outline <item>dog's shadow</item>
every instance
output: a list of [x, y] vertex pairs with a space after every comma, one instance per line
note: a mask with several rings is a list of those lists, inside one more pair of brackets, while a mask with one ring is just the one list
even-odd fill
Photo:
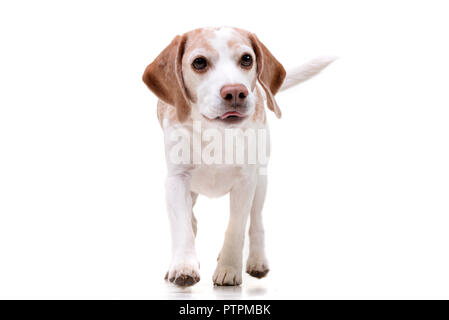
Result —
[[189, 299], [200, 298], [204, 295], [209, 295], [212, 288], [212, 294], [215, 295], [216, 299], [240, 299], [244, 296], [251, 297], [258, 297], [266, 295], [267, 289], [264, 285], [251, 283], [246, 285], [245, 284], [238, 286], [220, 286], [212, 285], [211, 287], [208, 285], [199, 283], [194, 286], [182, 288], [170, 283], [167, 283], [167, 286], [172, 297], [178, 299]]
[[257, 286], [259, 287], [253, 287], [249, 288], [245, 291], [248, 296], [253, 296], [251, 297], [258, 296], [264, 296], [267, 292], [267, 291], [266, 287], [260, 286], [261, 287]]
[[240, 286], [214, 286], [213, 288], [213, 292], [215, 296], [219, 299], [237, 299], [241, 297], [242, 295], [242, 287]]
[[248, 287], [245, 285], [242, 286], [214, 286], [213, 291], [215, 295], [218, 299], [237, 299], [241, 298], [243, 293], [249, 297], [257, 297], [264, 296], [267, 292], [266, 287], [257, 285], [257, 286], [252, 285]]

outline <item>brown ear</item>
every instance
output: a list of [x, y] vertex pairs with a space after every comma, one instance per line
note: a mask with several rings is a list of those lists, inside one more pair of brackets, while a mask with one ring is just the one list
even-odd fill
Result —
[[274, 98], [274, 96], [278, 91], [282, 84], [286, 76], [286, 72], [282, 65], [271, 53], [257, 37], [255, 34], [250, 34], [250, 38], [256, 55], [257, 69], [258, 79], [266, 94], [268, 108], [275, 113], [279, 119], [281, 116], [281, 112]]
[[177, 35], [172, 41], [159, 55], [145, 70], [143, 76], [143, 81], [148, 87], [158, 98], [167, 103], [176, 107], [178, 120], [182, 122], [185, 120], [190, 113], [190, 106], [183, 80], [182, 73], [182, 58], [187, 37]]

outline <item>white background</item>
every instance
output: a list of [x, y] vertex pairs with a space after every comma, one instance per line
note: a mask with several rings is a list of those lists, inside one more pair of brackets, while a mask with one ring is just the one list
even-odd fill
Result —
[[[0, 298], [283, 298], [294, 299], [335, 298], [449, 298], [449, 178], [448, 11], [443, 1], [239, 1], [163, 1], [1, 1], [0, 11]], [[162, 132], [156, 118], [156, 99], [140, 80], [145, 67], [175, 36], [198, 26], [236, 26], [255, 32], [287, 69], [320, 55], [336, 55], [341, 58], [314, 79], [277, 97], [284, 115], [280, 121], [270, 114], [273, 149], [269, 170], [269, 191], [264, 212], [271, 273], [261, 281], [246, 276], [240, 288], [213, 288], [211, 279], [229, 215], [227, 197], [216, 199], [199, 198], [196, 209], [199, 226], [197, 244], [202, 280], [197, 286], [184, 290], [168, 285], [162, 280], [169, 263], [170, 238], [163, 193], [165, 170]]]

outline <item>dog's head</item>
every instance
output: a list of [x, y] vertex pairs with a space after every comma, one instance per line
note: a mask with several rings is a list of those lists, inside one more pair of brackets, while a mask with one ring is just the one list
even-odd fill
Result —
[[286, 73], [283, 67], [255, 35], [244, 30], [233, 28], [197, 29], [176, 37], [172, 41], [146, 69], [142, 79], [158, 98], [176, 108], [178, 121], [184, 122], [192, 112], [209, 121], [214, 121], [224, 124], [236, 124], [241, 123], [250, 118], [255, 111], [256, 95], [256, 86], [257, 80], [265, 91], [268, 108], [280, 117], [281, 113], [274, 98], [274, 96], [283, 83]]

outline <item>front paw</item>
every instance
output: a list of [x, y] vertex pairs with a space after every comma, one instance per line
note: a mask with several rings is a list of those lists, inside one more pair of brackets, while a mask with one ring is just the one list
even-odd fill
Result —
[[262, 278], [266, 276], [269, 271], [269, 267], [268, 262], [264, 255], [259, 255], [261, 256], [253, 255], [255, 256], [250, 256], [247, 261], [246, 270], [247, 273], [252, 276], [258, 278]]
[[191, 286], [195, 284], [200, 281], [199, 268], [199, 264], [196, 258], [185, 258], [183, 259], [178, 259], [175, 261], [173, 261], [165, 277], [167, 279], [171, 282], [178, 286], [183, 287]]
[[242, 282], [242, 273], [241, 268], [242, 267], [238, 268], [234, 266], [230, 266], [222, 265], [219, 263], [217, 267], [213, 276], [213, 281], [214, 285], [223, 286], [236, 286], [241, 284]]

